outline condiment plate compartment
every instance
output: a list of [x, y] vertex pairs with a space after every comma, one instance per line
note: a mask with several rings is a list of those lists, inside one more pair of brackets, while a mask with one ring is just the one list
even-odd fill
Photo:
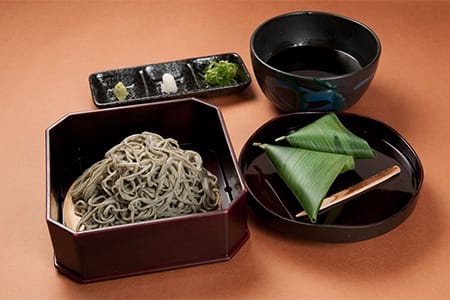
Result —
[[[243, 61], [239, 55], [235, 53], [220, 54], [146, 65], [105, 71], [91, 74], [89, 77], [89, 81], [92, 97], [95, 105], [100, 108], [119, 106], [166, 100], [178, 98], [193, 97], [215, 97], [238, 92], [246, 88], [251, 82], [251, 78], [247, 69]], [[238, 70], [235, 78], [237, 83], [223, 86], [209, 86], [205, 81], [201, 75], [209, 62], [225, 60], [238, 65]], [[162, 83], [162, 76], [166, 73], [171, 74], [174, 78], [178, 89], [176, 92], [170, 93], [163, 92], [161, 87]], [[122, 82], [125, 86], [128, 92], [128, 96], [123, 100], [118, 100], [113, 91], [115, 86], [118, 82]]]

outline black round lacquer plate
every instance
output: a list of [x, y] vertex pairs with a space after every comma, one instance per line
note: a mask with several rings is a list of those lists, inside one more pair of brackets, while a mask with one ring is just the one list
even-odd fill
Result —
[[416, 153], [406, 140], [392, 128], [381, 122], [365, 117], [348, 113], [337, 113], [338, 118], [352, 132], [365, 139], [378, 155], [373, 159], [355, 159], [355, 169], [339, 175], [329, 191], [330, 195], [359, 182], [393, 165], [399, 165], [402, 172], [386, 182], [341, 204], [320, 212], [317, 222], [313, 225], [307, 217], [295, 218], [296, 214], [304, 209], [283, 181], [262, 149], [251, 145], [255, 142], [274, 143], [275, 138], [287, 134], [313, 122], [325, 114], [323, 113], [292, 113], [279, 116], [269, 121], [261, 127], [251, 136], [242, 149], [239, 160], [240, 167], [249, 190], [249, 204], [268, 226], [278, 231], [301, 238], [327, 242], [350, 242], [368, 239], [385, 233], [402, 223], [414, 209], [423, 179], [423, 167]]

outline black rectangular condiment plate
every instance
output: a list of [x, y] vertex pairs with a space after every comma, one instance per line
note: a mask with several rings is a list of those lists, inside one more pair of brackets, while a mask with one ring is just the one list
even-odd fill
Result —
[[[215, 55], [185, 59], [169, 62], [159, 63], [106, 71], [91, 74], [89, 77], [89, 83], [94, 103], [97, 107], [102, 108], [159, 101], [177, 98], [192, 97], [201, 97], [205, 98], [222, 96], [227, 94], [239, 92], [244, 89], [251, 83], [251, 79], [247, 69], [244, 63], [239, 55], [235, 53], [216, 54]], [[210, 61], [226, 60], [238, 65], [235, 84], [220, 86], [210, 86], [206, 83], [201, 75]], [[161, 90], [162, 76], [166, 73], [172, 74], [178, 87], [178, 91], [174, 93], [166, 93]], [[128, 97], [124, 100], [118, 100], [114, 94], [114, 87], [118, 82], [122, 82], [128, 90]]]

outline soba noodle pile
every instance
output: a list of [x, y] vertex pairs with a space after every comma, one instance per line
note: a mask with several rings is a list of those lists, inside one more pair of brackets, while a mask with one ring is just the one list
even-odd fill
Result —
[[75, 214], [81, 218], [75, 230], [86, 230], [155, 219], [170, 217], [214, 210], [219, 208], [220, 202], [216, 177], [204, 168], [201, 156], [195, 151], [181, 149], [176, 140], [163, 138], [157, 134], [146, 132], [128, 137], [107, 152], [104, 159], [94, 164], [88, 169], [74, 182], [71, 194], [75, 210]]

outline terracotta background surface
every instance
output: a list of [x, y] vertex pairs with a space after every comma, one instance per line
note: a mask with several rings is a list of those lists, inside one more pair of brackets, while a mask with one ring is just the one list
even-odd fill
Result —
[[[154, 298], [207, 299], [211, 298], [354, 299], [450, 299], [450, 199], [449, 178], [450, 128], [449, 124], [450, 102], [450, 1], [203, 1], [144, 1], [0, 2], [0, 81], [1, 193], [0, 299], [43, 299]], [[226, 52], [237, 52], [242, 56], [253, 77], [252, 85], [244, 93], [207, 100], [222, 110], [235, 151], [238, 155], [244, 143], [257, 128], [278, 113], [266, 99], [254, 79], [249, 53], [249, 38], [256, 26], [272, 16], [296, 10], [320, 10], [342, 14], [364, 22], [376, 31], [384, 46], [378, 71], [372, 84], [362, 100], [348, 111], [381, 120], [398, 130], [418, 152], [425, 169], [425, 179], [416, 209], [406, 221], [391, 232], [370, 240], [345, 244], [331, 244], [289, 239], [278, 236], [257, 223], [253, 214], [249, 212], [250, 239], [231, 261], [84, 285], [76, 283], [58, 272], [53, 265], [53, 251], [45, 221], [45, 129], [68, 112], [96, 109], [92, 101], [87, 79], [90, 73], [112, 69]]]

